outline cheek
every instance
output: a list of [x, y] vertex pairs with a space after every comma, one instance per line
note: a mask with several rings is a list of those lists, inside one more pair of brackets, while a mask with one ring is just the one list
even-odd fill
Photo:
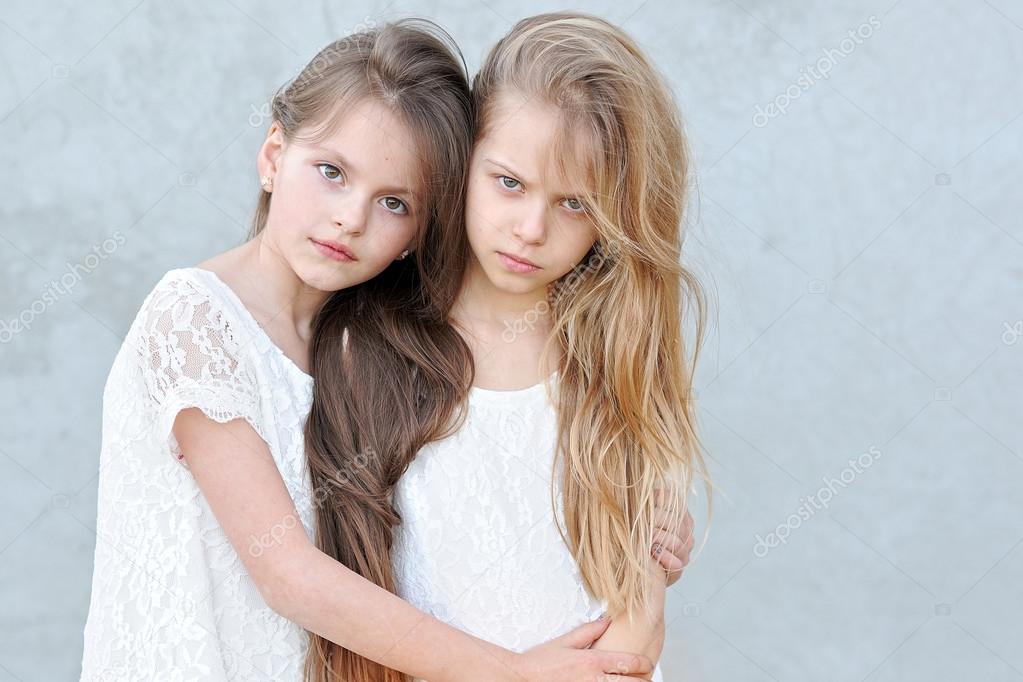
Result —
[[567, 272], [582, 262], [596, 241], [596, 232], [590, 227], [579, 223], [561, 226], [558, 252], [564, 255], [562, 262], [565, 272]]
[[496, 224], [496, 216], [500, 213], [500, 208], [485, 183], [487, 179], [475, 179], [470, 184], [466, 197], [466, 229], [470, 236], [484, 234]]
[[471, 251], [474, 255], [479, 256], [484, 249], [484, 243], [486, 240], [486, 231], [487, 219], [478, 212], [474, 206], [467, 201], [466, 205], [465, 222], [465, 228], [467, 240]]
[[590, 250], [596, 242], [596, 233], [591, 229], [585, 229], [581, 234], [577, 236], [576, 243], [576, 249], [578, 256], [577, 260], [581, 260]]
[[410, 219], [401, 219], [382, 217], [366, 231], [363, 237], [369, 237], [366, 241], [368, 247], [367, 260], [371, 260], [377, 267], [384, 266], [396, 258], [404, 249], [409, 247], [416, 235], [417, 225]]
[[482, 233], [481, 226], [483, 222], [480, 215], [467, 206], [465, 221], [465, 230], [470, 244], [477, 244]]
[[302, 230], [311, 223], [315, 222], [317, 217], [322, 211], [324, 201], [316, 188], [308, 183], [292, 179], [285, 189], [274, 193], [271, 203], [271, 212], [282, 231], [292, 234]]

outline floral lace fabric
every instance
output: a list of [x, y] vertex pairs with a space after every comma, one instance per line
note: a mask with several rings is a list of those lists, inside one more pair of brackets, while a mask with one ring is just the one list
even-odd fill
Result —
[[[83, 680], [300, 680], [308, 641], [306, 631], [269, 609], [190, 473], [171, 430], [178, 411], [194, 406], [219, 423], [244, 418], [268, 445], [310, 539], [315, 526], [302, 431], [312, 400], [312, 380], [274, 345], [230, 289], [211, 272], [192, 268], [169, 271], [146, 298], [113, 364], [104, 392], [95, 559], [90, 608], [84, 634]], [[262, 549], [256, 537], [250, 551]]]

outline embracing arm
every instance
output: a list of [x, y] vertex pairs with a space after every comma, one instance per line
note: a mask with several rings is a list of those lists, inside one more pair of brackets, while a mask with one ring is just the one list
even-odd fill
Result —
[[[605, 624], [592, 624], [524, 654], [517, 654], [460, 631], [420, 611], [398, 597], [362, 577], [314, 546], [298, 521], [298, 513], [264, 441], [246, 421], [239, 419], [220, 424], [193, 408], [180, 411], [172, 427], [186, 461], [216, 517], [268, 605], [287, 619], [348, 649], [391, 668], [434, 682], [495, 680], [574, 682], [592, 678], [596, 674], [619, 669], [645, 675], [653, 665], [642, 656], [590, 651], [583, 649], [605, 630]], [[253, 551], [260, 537], [273, 537]]]
[[666, 588], [677, 581], [688, 564], [694, 544], [694, 520], [687, 509], [681, 519], [670, 517], [663, 507], [664, 502], [663, 491], [657, 490], [655, 494], [655, 543], [651, 551], [651, 559], [648, 563], [648, 579], [650, 587], [650, 598], [643, 612], [635, 615], [631, 620], [624, 614], [612, 614], [612, 624], [593, 646], [594, 649], [608, 649], [638, 652], [657, 662], [663, 649], [665, 634], [664, 612], [666, 596]]
[[665, 633], [664, 611], [666, 594], [665, 571], [659, 563], [651, 558], [648, 562], [648, 581], [650, 588], [650, 596], [643, 610], [633, 615], [631, 619], [626, 614], [610, 614], [612, 623], [602, 636], [594, 643], [593, 649], [603, 650], [632, 651], [645, 655], [655, 663], [660, 657], [664, 643]]

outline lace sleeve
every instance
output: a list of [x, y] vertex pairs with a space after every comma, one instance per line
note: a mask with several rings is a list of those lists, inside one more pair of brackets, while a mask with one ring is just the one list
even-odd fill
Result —
[[241, 326], [224, 304], [209, 292], [184, 279], [170, 279], [154, 290], [140, 318], [141, 327], [136, 348], [146, 391], [155, 408], [158, 438], [166, 440], [170, 452], [187, 467], [172, 429], [177, 414], [183, 409], [196, 407], [213, 420], [223, 423], [236, 419], [245, 419], [265, 441], [260, 414], [260, 389], [250, 354], [244, 353], [245, 339]]

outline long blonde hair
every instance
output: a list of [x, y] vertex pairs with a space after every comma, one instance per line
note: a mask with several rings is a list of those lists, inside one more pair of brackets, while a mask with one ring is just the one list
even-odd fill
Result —
[[[655, 488], [664, 488], [668, 515], [679, 524], [694, 480], [702, 478], [710, 501], [709, 480], [696, 430], [692, 380], [703, 332], [706, 304], [702, 287], [693, 273], [681, 263], [682, 229], [689, 164], [680, 116], [670, 90], [636, 45], [623, 31], [603, 20], [577, 12], [538, 15], [519, 22], [490, 52], [473, 84], [477, 141], [487, 134], [487, 123], [499, 95], [510, 93], [558, 108], [563, 131], [551, 157], [561, 161], [563, 169], [585, 167], [595, 187], [583, 198], [598, 235], [597, 244], [578, 267], [554, 284], [550, 303], [552, 332], [544, 354], [557, 367], [558, 467], [563, 508], [562, 531], [591, 594], [607, 601], [611, 612], [636, 613], [649, 598], [648, 563], [655, 530], [653, 501]], [[691, 322], [693, 341], [687, 348], [682, 321]], [[571, 143], [581, 136], [594, 144], [578, 146]], [[552, 486], [552, 504], [559, 506]]]

